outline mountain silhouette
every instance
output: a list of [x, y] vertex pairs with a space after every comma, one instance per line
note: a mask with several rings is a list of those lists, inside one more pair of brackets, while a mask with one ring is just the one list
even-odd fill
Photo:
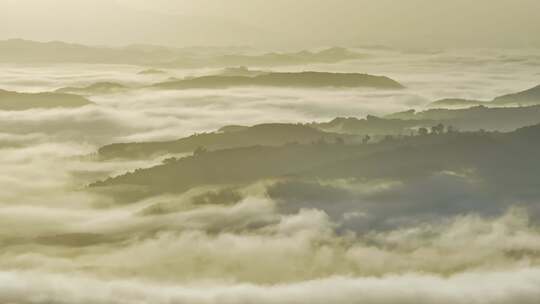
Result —
[[160, 75], [167, 74], [167, 72], [157, 69], [145, 69], [147, 70], [143, 70], [137, 73], [139, 75]]
[[540, 104], [540, 85], [536, 86], [536, 87], [516, 93], [509, 94], [497, 97], [490, 101], [484, 101], [464, 99], [455, 98], [443, 99], [430, 103], [428, 106], [432, 108], [443, 108], [448, 107], [452, 108], [456, 107], [459, 108], [475, 106], [527, 106]]
[[132, 64], [148, 66], [153, 68], [146, 70], [154, 72], [158, 70], [153, 67], [173, 68], [211, 68], [238, 66], [271, 66], [300, 65], [312, 63], [334, 63], [347, 60], [366, 58], [364, 55], [342, 48], [331, 48], [316, 52], [304, 50], [299, 52], [283, 53], [272, 53], [254, 54], [250, 49], [234, 47], [191, 47], [181, 48], [147, 45], [132, 45], [124, 47], [100, 47], [54, 41], [50, 42], [40, 42], [18, 39], [0, 41], [0, 49], [3, 53], [0, 57], [0, 62], [13, 63], [77, 63], [100, 64]]
[[0, 110], [13, 111], [17, 111], [33, 109], [62, 108], [73, 108], [93, 104], [93, 103], [84, 97], [72, 94], [46, 92], [40, 93], [22, 93], [10, 91], [0, 90]]
[[352, 73], [303, 72], [293, 73], [282, 73], [272, 72], [257, 75], [252, 77], [246, 76], [222, 76], [218, 75], [197, 77], [193, 78], [186, 78], [182, 80], [165, 82], [156, 84], [152, 87], [166, 89], [195, 89], [208, 88], [212, 89], [238, 87], [253, 86], [288, 87], [309, 88], [321, 88], [330, 87], [351, 88], [366, 87], [384, 89], [400, 89], [404, 87], [396, 81], [384, 76], [375, 76], [366, 74]]
[[540, 146], [540, 124], [507, 133], [469, 132], [458, 132], [411, 136], [390, 139], [370, 144], [319, 141], [314, 143], [276, 146], [250, 146], [211, 151], [202, 150], [192, 156], [168, 160], [162, 164], [151, 168], [136, 170], [132, 172], [92, 184], [91, 188], [98, 190], [128, 191], [132, 195], [143, 197], [160, 193], [180, 193], [196, 187], [250, 183], [258, 180], [290, 178], [307, 180], [322, 179], [400, 180], [405, 182], [428, 178], [438, 172], [459, 172], [463, 170], [473, 170], [478, 178], [487, 181], [486, 190], [497, 192], [504, 188], [505, 195], [540, 197], [540, 185], [536, 177], [540, 172], [540, 163], [536, 161]]
[[169, 154], [191, 153], [201, 146], [209, 150], [215, 150], [255, 145], [276, 146], [292, 143], [303, 144], [321, 141], [330, 142], [343, 141], [347, 143], [360, 143], [366, 140], [373, 142], [382, 140], [387, 136], [406, 136], [418, 133], [420, 128], [430, 129], [434, 126], [442, 124], [455, 130], [466, 131], [476, 131], [480, 130], [495, 131], [509, 131], [540, 122], [540, 106], [512, 108], [494, 108], [480, 107], [454, 110], [436, 109], [419, 112], [412, 110], [393, 114], [383, 117], [378, 117], [370, 115], [363, 119], [351, 117], [347, 118], [340, 117], [327, 122], [303, 124], [263, 124], [250, 127], [246, 126], [232, 125], [221, 128], [216, 132], [198, 134], [172, 141], [130, 143], [118, 143], [105, 146], [98, 150], [98, 154], [101, 159], [122, 158], [147, 158]]
[[426, 120], [428, 123], [437, 122], [452, 126], [461, 130], [465, 130], [472, 131], [482, 129], [489, 130], [508, 131], [540, 122], [540, 105], [536, 106], [522, 107], [492, 107], [478, 106], [470, 108], [460, 109], [431, 109], [424, 111], [417, 112], [413, 110], [387, 115], [383, 118], [389, 119], [416, 120], [425, 127]]
[[83, 95], [102, 94], [113, 93], [125, 90], [127, 87], [123, 85], [117, 83], [107, 82], [100, 82], [84, 87], [67, 87], [58, 89], [54, 92], [61, 93], [79, 94]]
[[540, 85], [535, 87], [521, 92], [500, 96], [494, 99], [493, 103], [497, 104], [506, 105], [510, 104], [525, 105], [533, 105], [540, 104]]
[[133, 143], [113, 144], [105, 146], [99, 149], [98, 154], [102, 159], [117, 158], [148, 158], [155, 155], [160, 155], [172, 153], [191, 153], [200, 147], [210, 150], [215, 150], [255, 145], [278, 146], [290, 143], [309, 143], [322, 140], [333, 142], [339, 138], [343, 139], [348, 137], [339, 134], [324, 132], [311, 127], [298, 124], [263, 124], [250, 127], [238, 127], [230, 132], [231, 128], [222, 128], [219, 132], [211, 133], [196, 134], [188, 137], [172, 141]]

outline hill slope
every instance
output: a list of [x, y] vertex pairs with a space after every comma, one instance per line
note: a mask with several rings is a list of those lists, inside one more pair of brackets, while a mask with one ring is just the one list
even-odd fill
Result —
[[536, 160], [540, 147], [540, 125], [506, 133], [454, 133], [434, 135], [405, 137], [373, 144], [326, 144], [322, 143], [274, 146], [243, 147], [206, 152], [183, 158], [169, 161], [153, 168], [139, 170], [93, 184], [92, 188], [127, 187], [132, 192], [140, 191], [138, 195], [148, 195], [183, 192], [195, 187], [215, 185], [231, 185], [254, 182], [261, 179], [292, 178], [304, 180], [332, 179], [336, 180], [358, 179], [367, 181], [372, 180], [398, 180], [404, 182], [427, 179], [434, 174], [442, 172], [474, 172], [475, 178], [484, 182], [491, 192], [504, 190], [506, 194], [520, 196], [533, 195], [540, 198], [540, 185], [536, 177], [540, 172], [540, 163]]
[[117, 83], [107, 82], [100, 82], [84, 87], [69, 87], [61, 88], [55, 91], [57, 93], [82, 94], [80, 95], [104, 94], [118, 92], [126, 89], [127, 87], [123, 85]]
[[521, 106], [540, 105], [540, 85], [536, 86], [536, 87], [516, 93], [500, 96], [495, 98], [491, 101], [484, 101], [464, 99], [454, 98], [443, 99], [430, 103], [428, 106], [432, 108], [459, 108], [477, 106]]
[[[51, 42], [39, 42], [17, 39], [0, 41], [0, 62], [15, 63], [77, 63], [100, 64], [134, 64], [155, 67], [200, 68], [240, 66], [270, 66], [301, 65], [311, 63], [333, 63], [347, 60], [364, 58], [364, 55], [342, 48], [331, 48], [316, 52], [304, 50], [299, 52], [281, 53], [247, 54], [245, 49], [241, 48], [213, 47], [195, 47], [178, 48], [148, 45], [135, 45], [114, 48], [110, 47], [99, 47], [55, 41]], [[158, 70], [146, 70], [151, 72], [155, 72]]]
[[224, 88], [248, 86], [294, 87], [315, 88], [333, 87], [348, 88], [367, 87], [385, 89], [400, 89], [404, 87], [394, 80], [383, 76], [375, 76], [366, 74], [350, 73], [303, 72], [295, 73], [280, 73], [274, 72], [253, 76], [255, 77], [243, 76], [206, 76], [194, 78], [187, 78], [182, 80], [160, 83], [153, 86], [157, 88], [168, 89], [185, 89], [208, 88]]
[[322, 140], [332, 142], [342, 138], [342, 135], [324, 132], [307, 126], [290, 124], [263, 124], [250, 127], [242, 127], [238, 130], [227, 132], [222, 132], [199, 134], [173, 141], [133, 143], [114, 144], [103, 147], [99, 149], [98, 153], [101, 158], [145, 158], [155, 155], [173, 153], [190, 153], [201, 147], [210, 150], [215, 150], [247, 146], [263, 145], [268, 146], [278, 146], [290, 143], [309, 143]]
[[43, 109], [48, 108], [73, 108], [93, 104], [89, 100], [81, 96], [71, 94], [46, 92], [42, 93], [22, 93], [0, 90], [0, 110], [17, 111], [39, 108]]

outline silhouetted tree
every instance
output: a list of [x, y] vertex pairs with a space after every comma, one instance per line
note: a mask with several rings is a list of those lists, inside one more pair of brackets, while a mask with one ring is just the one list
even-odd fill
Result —
[[205, 147], [199, 146], [198, 148], [197, 146], [197, 150], [196, 148], [193, 154], [195, 156], [199, 156], [207, 152], [207, 149]]
[[362, 140], [363, 145], [364, 144], [368, 144], [368, 143], [371, 139], [372, 138], [368, 135], [365, 135]]
[[174, 157], [169, 158], [165, 159], [163, 161], [164, 164], [168, 164], [176, 162], [178, 159]]
[[393, 141], [395, 139], [394, 136], [390, 135], [386, 135], [383, 140], [385, 142]]
[[441, 123], [435, 126], [431, 127], [431, 133], [434, 134], [443, 134], [445, 129], [444, 125]]

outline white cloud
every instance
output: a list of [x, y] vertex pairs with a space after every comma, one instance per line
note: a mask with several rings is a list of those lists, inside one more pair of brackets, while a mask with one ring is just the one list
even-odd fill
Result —
[[129, 280], [106, 281], [78, 276], [71, 276], [26, 272], [0, 272], [0, 300], [7, 302], [42, 304], [51, 302], [79, 304], [184, 303], [204, 304], [231, 303], [256, 303], [267, 304], [290, 303], [337, 303], [392, 304], [396, 303], [411, 304], [505, 304], [509, 303], [536, 304], [540, 295], [540, 270], [535, 268], [494, 272], [476, 272], [457, 275], [446, 278], [419, 274], [398, 275], [376, 278], [335, 277], [286, 285], [266, 286], [246, 284], [233, 285], [229, 284], [175, 285]]

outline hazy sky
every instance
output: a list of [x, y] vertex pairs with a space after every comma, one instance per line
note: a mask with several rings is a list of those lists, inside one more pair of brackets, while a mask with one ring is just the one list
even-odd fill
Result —
[[61, 40], [93, 44], [110, 44], [147, 43], [183, 46], [192, 45], [244, 45], [274, 47], [308, 47], [328, 45], [350, 45], [381, 44], [412, 47], [519, 47], [540, 46], [540, 19], [536, 16], [540, 8], [540, 1], [536, 0], [312, 0], [118, 0], [0, 0], [0, 39], [19, 38], [38, 40]]

